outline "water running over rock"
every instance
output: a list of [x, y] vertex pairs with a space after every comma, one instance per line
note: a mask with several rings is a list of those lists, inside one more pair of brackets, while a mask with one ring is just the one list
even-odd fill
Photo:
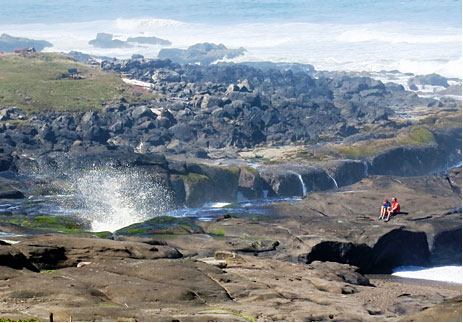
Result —
[[296, 175], [299, 179], [301, 184], [302, 192], [302, 196], [307, 196], [307, 189], [305, 184], [302, 178], [301, 174], [298, 173], [293, 171], [288, 171], [291, 173]]
[[340, 188], [338, 186], [338, 185], [336, 181], [332, 176], [328, 174], [328, 175], [332, 180], [336, 189]]
[[367, 177], [368, 177], [368, 163], [365, 161], [363, 161], [363, 163], [365, 167], [364, 172], [364, 176]]

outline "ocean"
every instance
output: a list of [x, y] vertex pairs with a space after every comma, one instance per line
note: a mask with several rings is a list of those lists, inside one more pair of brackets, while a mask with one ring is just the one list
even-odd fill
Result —
[[[158, 1], [141, 0], [127, 1], [91, 0], [71, 1], [34, 1], [28, 0], [6, 1], [0, 0], [0, 32], [16, 36], [47, 40], [55, 45], [45, 51], [67, 52], [75, 50], [97, 55], [122, 58], [127, 58], [136, 53], [154, 59], [161, 48], [170, 47], [184, 49], [194, 44], [203, 42], [222, 43], [230, 48], [244, 47], [247, 51], [245, 55], [235, 58], [233, 62], [254, 61], [292, 62], [312, 64], [318, 70], [334, 70], [375, 72], [397, 70], [403, 73], [425, 74], [436, 73], [449, 77], [461, 78], [462, 70], [461, 1], [446, 0], [440, 1], [418, 0], [409, 1], [347, 0], [334, 1], [318, 0], [298, 0], [288, 1], [266, 0], [248, 1], [242, 0], [212, 1], [208, 0]], [[99, 32], [110, 33], [121, 40], [136, 36], [154, 36], [172, 41], [172, 46], [142, 45], [127, 48], [107, 49], [95, 48], [87, 43]]]

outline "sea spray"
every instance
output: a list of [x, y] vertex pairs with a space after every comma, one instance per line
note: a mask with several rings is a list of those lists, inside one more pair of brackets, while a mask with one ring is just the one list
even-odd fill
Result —
[[456, 266], [446, 266], [430, 268], [421, 267], [413, 266], [404, 266], [395, 268], [392, 275], [395, 276], [407, 278], [421, 279], [428, 280], [462, 284], [462, 269], [461, 265]]
[[173, 206], [172, 196], [163, 184], [153, 179], [150, 175], [138, 170], [127, 168], [118, 169], [111, 167], [105, 168], [95, 168], [81, 173], [73, 174], [73, 180], [71, 185], [75, 198], [72, 202], [79, 204], [80, 216], [91, 223], [91, 230], [96, 231], [113, 231], [137, 222], [141, 222], [162, 214]]
[[51, 161], [39, 162], [33, 176], [43, 183], [44, 189], [51, 192], [46, 201], [41, 203], [39, 212], [44, 214], [65, 216], [79, 219], [86, 228], [93, 231], [114, 231], [120, 228], [161, 215], [174, 207], [173, 196], [164, 183], [155, 175], [148, 173], [141, 168], [127, 167], [116, 167], [109, 163], [85, 168], [72, 166], [66, 156], [62, 156]]

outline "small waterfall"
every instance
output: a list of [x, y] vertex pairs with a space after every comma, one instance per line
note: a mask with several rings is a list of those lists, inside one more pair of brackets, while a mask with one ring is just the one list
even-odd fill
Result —
[[339, 188], [337, 183], [335, 179], [330, 175], [328, 173], [328, 175], [332, 180], [334, 184], [336, 189], [338, 189]]
[[367, 177], [368, 177], [368, 165], [366, 161], [363, 161], [363, 163], [365, 167], [364, 172], [364, 176]]
[[250, 200], [246, 198], [241, 192], [237, 192], [237, 196], [236, 201], [239, 202], [243, 202], [248, 201]]
[[301, 184], [302, 189], [302, 193], [304, 197], [307, 196], [307, 189], [305, 184], [303, 180], [301, 175], [299, 173], [292, 171], [288, 171], [291, 173], [296, 175], [296, 177], [297, 175]]
[[263, 195], [264, 199], [267, 199], [268, 197], [269, 190], [263, 190]]

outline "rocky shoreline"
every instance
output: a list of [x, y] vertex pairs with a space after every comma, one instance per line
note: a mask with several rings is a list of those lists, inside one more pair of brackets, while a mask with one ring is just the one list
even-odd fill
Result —
[[[444, 175], [413, 178], [372, 176], [346, 188], [346, 192], [318, 192], [297, 203], [270, 205], [267, 217], [256, 218], [251, 215], [227, 214], [208, 223], [186, 218], [181, 227], [197, 225], [195, 230], [174, 230], [175, 222], [168, 224], [154, 221], [148, 231], [120, 230], [110, 240], [87, 235], [30, 234], [34, 231], [22, 231], [23, 236], [9, 238], [20, 243], [2, 246], [0, 257], [4, 266], [0, 266], [3, 288], [0, 296], [9, 306], [2, 313], [2, 317], [46, 320], [50, 312], [61, 321], [77, 320], [198, 321], [387, 321], [440, 320], [457, 321], [461, 319], [461, 286], [415, 284], [365, 278], [362, 273], [408, 264], [435, 265], [461, 263], [461, 215], [461, 211], [448, 212], [448, 206], [460, 203], [460, 196], [453, 191]], [[409, 215], [397, 215], [388, 224], [378, 221], [375, 207], [378, 195], [386, 196], [397, 193]], [[461, 189], [461, 168], [448, 174], [449, 180]], [[2, 224], [0, 231], [19, 232], [19, 226]], [[431, 199], [437, 191], [436, 201], [424, 209], [419, 207]], [[351, 208], [350, 201], [355, 201], [355, 209]], [[432, 313], [433, 305], [441, 304]]]
[[[437, 266], [461, 263], [461, 100], [422, 98], [398, 85], [342, 73], [318, 72], [310, 68], [297, 71], [228, 64], [205, 66], [175, 64], [168, 60], [137, 59], [101, 62], [101, 69], [140, 82], [133, 86], [156, 97], [139, 104], [129, 104], [123, 97], [92, 111], [62, 111], [12, 107], [0, 107], [0, 260], [0, 300], [9, 307], [0, 312], [1, 318], [47, 320], [51, 311], [56, 320], [189, 321], [390, 321], [430, 318], [461, 321], [461, 288], [396, 283], [365, 278], [364, 274], [388, 274], [399, 265]], [[175, 217], [157, 213], [154, 218], [110, 232], [91, 232], [88, 224], [77, 216], [55, 216], [35, 207], [62, 193], [61, 188], [81, 174], [91, 174], [92, 170], [128, 172], [136, 169], [145, 179], [163, 187], [173, 199], [168, 208], [199, 208], [207, 202], [225, 202], [207, 222], [195, 217]], [[385, 224], [377, 219], [381, 199], [397, 196], [404, 211]], [[292, 198], [290, 202], [264, 203], [255, 213], [251, 202], [270, 198]], [[420, 112], [403, 119], [398, 111]], [[427, 78], [417, 78], [412, 84], [426, 82]]]

